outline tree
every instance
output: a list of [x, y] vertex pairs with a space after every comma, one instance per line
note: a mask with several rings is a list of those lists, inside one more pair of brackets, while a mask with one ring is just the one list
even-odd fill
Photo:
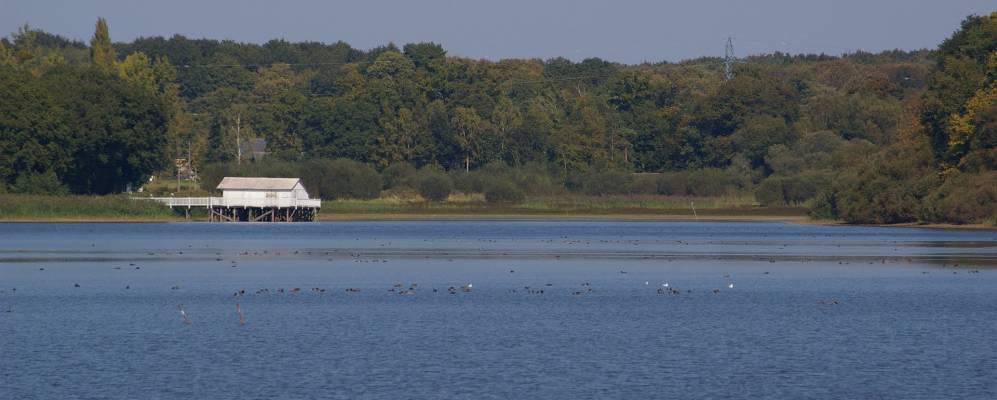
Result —
[[403, 48], [404, 55], [413, 61], [415, 67], [425, 69], [430, 67], [434, 64], [445, 60], [446, 56], [446, 51], [438, 44], [430, 42], [426, 43], [414, 43], [406, 44]]
[[397, 162], [417, 162], [421, 164], [428, 161], [428, 157], [430, 136], [425, 115], [418, 115], [408, 108], [400, 108], [397, 115], [387, 115], [381, 118], [380, 123], [382, 128], [377, 138], [376, 159], [378, 165], [385, 167]]
[[121, 79], [147, 91], [150, 93], [159, 93], [159, 83], [157, 79], [156, 73], [149, 59], [144, 53], [137, 52], [129, 55], [120, 63], [117, 65], [118, 75]]
[[11, 66], [15, 64], [15, 58], [13, 52], [5, 45], [3, 41], [0, 41], [0, 67], [5, 66]]
[[921, 118], [936, 158], [941, 163], [950, 168], [960, 165], [963, 157], [977, 149], [972, 148], [973, 137], [979, 134], [977, 126], [973, 123], [977, 113], [997, 101], [997, 88], [994, 77], [997, 70], [997, 11], [987, 16], [972, 16], [966, 19], [959, 30], [941, 44], [937, 53], [937, 68], [930, 77], [924, 97]]
[[298, 77], [287, 64], [276, 64], [268, 68], [263, 68], [258, 72], [254, 90], [254, 104], [249, 118], [257, 132], [267, 139], [267, 145], [272, 156], [286, 160], [301, 158], [304, 147], [298, 132], [303, 131], [301, 113], [306, 107], [306, 100], [303, 94], [296, 90], [296, 86]]
[[419, 183], [419, 192], [422, 197], [430, 201], [435, 201], [437, 202], [446, 200], [449, 196], [453, 189], [453, 183], [446, 175], [434, 172], [423, 177]]
[[517, 153], [508, 151], [514, 146], [515, 132], [520, 129], [523, 122], [522, 118], [518, 109], [508, 97], [501, 97], [497, 103], [491, 115], [491, 124], [494, 128], [494, 130], [499, 147], [499, 158], [505, 159], [507, 154], [514, 164], [518, 164], [522, 162], [521, 158]]
[[457, 141], [464, 156], [465, 171], [469, 171], [472, 158], [476, 158], [480, 152], [480, 145], [483, 138], [485, 127], [485, 123], [481, 118], [475, 109], [467, 107], [458, 107], [454, 111], [452, 123], [457, 133]]
[[790, 143], [793, 139], [791, 132], [782, 117], [764, 116], [756, 116], [749, 119], [731, 136], [735, 150], [742, 154], [756, 167], [764, 165], [764, 158], [770, 146], [777, 144], [783, 144]]
[[99, 70], [108, 74], [113, 73], [115, 69], [116, 57], [115, 52], [109, 34], [107, 22], [104, 18], [98, 18], [96, 25], [95, 32], [90, 42], [91, 48], [91, 63]]
[[16, 63], [22, 65], [36, 65], [40, 59], [42, 54], [42, 50], [36, 43], [38, 32], [34, 30], [26, 23], [23, 26], [19, 27], [18, 31], [14, 36], [15, 51], [13, 51], [13, 55], [16, 59]]

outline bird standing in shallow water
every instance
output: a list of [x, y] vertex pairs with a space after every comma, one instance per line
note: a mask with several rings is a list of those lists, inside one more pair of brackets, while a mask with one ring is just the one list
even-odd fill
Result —
[[192, 323], [187, 314], [182, 304], [178, 304], [178, 308], [183, 319], [183, 323], [187, 325], [191, 325]]
[[236, 309], [239, 319], [239, 324], [241, 325], [245, 325], [245, 319], [243, 314], [239, 303], [236, 303]]

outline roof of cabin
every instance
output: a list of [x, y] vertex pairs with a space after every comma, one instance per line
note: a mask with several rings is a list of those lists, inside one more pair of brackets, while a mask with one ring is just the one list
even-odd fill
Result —
[[300, 178], [271, 178], [249, 177], [225, 177], [215, 189], [224, 190], [291, 190], [300, 182]]

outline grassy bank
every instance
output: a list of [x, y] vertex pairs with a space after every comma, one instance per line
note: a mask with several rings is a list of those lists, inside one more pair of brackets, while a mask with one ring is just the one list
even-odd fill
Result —
[[7, 221], [171, 221], [184, 219], [158, 203], [133, 200], [124, 195], [104, 196], [56, 196], [0, 194], [0, 220]]
[[[805, 217], [805, 210], [800, 208], [763, 208], [755, 206], [750, 196], [711, 197], [653, 196], [595, 196], [571, 195], [552, 197], [530, 197], [520, 204], [488, 204], [480, 194], [456, 194], [442, 202], [430, 202], [417, 198], [384, 197], [371, 200], [324, 200], [319, 220], [474, 218], [561, 218], [682, 219], [799, 219]], [[182, 216], [157, 203], [133, 200], [124, 195], [106, 196], [49, 196], [4, 194], [0, 198], [0, 221], [183, 221]]]
[[397, 218], [402, 219], [464, 218], [486, 217], [491, 218], [605, 218], [638, 219], [752, 219], [760, 220], [805, 218], [806, 210], [801, 208], [765, 208], [754, 206], [754, 199], [748, 196], [736, 197], [631, 196], [594, 196], [572, 195], [549, 197], [528, 197], [525, 202], [518, 204], [496, 204], [486, 203], [481, 195], [452, 195], [446, 202], [429, 202], [417, 199], [381, 198], [373, 200], [346, 200], [324, 201], [322, 211], [319, 215], [320, 220], [377, 219]]

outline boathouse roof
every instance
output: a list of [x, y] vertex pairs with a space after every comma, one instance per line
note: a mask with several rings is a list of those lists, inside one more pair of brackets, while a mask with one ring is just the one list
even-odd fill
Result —
[[291, 190], [300, 183], [300, 178], [272, 178], [250, 177], [224, 177], [216, 188], [220, 190]]

